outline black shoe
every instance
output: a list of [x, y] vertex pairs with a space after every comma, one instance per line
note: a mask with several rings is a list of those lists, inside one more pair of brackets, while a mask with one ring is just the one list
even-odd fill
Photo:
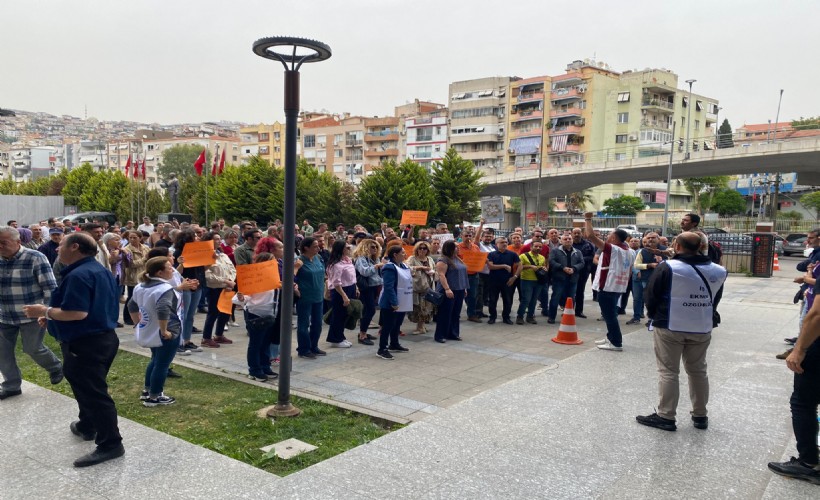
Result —
[[708, 428], [708, 418], [707, 416], [699, 417], [693, 416], [691, 417], [693, 424], [693, 426], [697, 429], [699, 429], [704, 430]]
[[389, 360], [393, 360], [394, 358], [390, 352], [386, 349], [381, 350], [381, 349], [377, 351], [377, 356], [383, 359]]
[[636, 421], [640, 424], [668, 431], [676, 431], [676, 426], [675, 421], [663, 418], [657, 415], [657, 412], [647, 416], [636, 416]]
[[117, 328], [123, 328], [125, 325], [121, 322], [117, 322], [116, 325]]
[[359, 338], [358, 341], [359, 344], [367, 345], [371, 346], [374, 345], [374, 342], [366, 337], [364, 338]]
[[[367, 339], [370, 340], [375, 340], [379, 337], [368, 334], [367, 335]], [[372, 328], [378, 328], [377, 326], [375, 327], [369, 327]]]
[[640, 324], [641, 322], [641, 320], [636, 318], [633, 318], [626, 322], [626, 325]]
[[312, 351], [313, 354], [317, 356], [325, 356], [328, 354], [324, 351], [319, 349], [314, 350], [316, 351]]
[[511, 319], [507, 318], [508, 319], [503, 319], [503, 323], [509, 325], [513, 325], [514, 323]]
[[395, 345], [397, 346], [389, 346], [388, 349], [389, 351], [402, 352], [409, 352], [409, 349], [400, 345]]
[[524, 321], [522, 317], [518, 316], [515, 322], [518, 325], [524, 325]]
[[3, 400], [11, 397], [18, 396], [22, 394], [21, 390], [12, 391], [0, 390], [0, 400]]
[[768, 468], [772, 471], [780, 475], [796, 479], [807, 481], [811, 483], [820, 485], [820, 472], [796, 458], [792, 457], [788, 462], [772, 462], [768, 463]]
[[312, 352], [309, 352], [305, 354], [298, 354], [298, 357], [303, 358], [312, 359], [316, 359], [317, 355], [316, 354]]
[[91, 466], [113, 459], [123, 456], [125, 452], [124, 448], [121, 444], [112, 449], [103, 451], [98, 449], [75, 460], [73, 464], [76, 467], [84, 467]]
[[537, 322], [534, 318], [534, 317], [531, 316], [526, 318], [526, 323], [531, 324], [537, 324]]
[[63, 374], [62, 369], [59, 370], [51, 373], [50, 376], [50, 381], [52, 385], [54, 385], [58, 384], [64, 379], [64, 375]]
[[587, 316], [582, 313], [576, 313], [576, 315], [575, 316], [579, 318], [587, 318]]
[[489, 320], [488, 318], [487, 324], [495, 324], [496, 320], [495, 318], [490, 318]]
[[618, 310], [618, 315], [626, 315], [626, 311], [624, 310]]
[[445, 339], [435, 339], [436, 342], [439, 343], [443, 344], [447, 342], [446, 341]]
[[457, 341], [461, 341], [464, 340], [460, 337], [448, 337], [447, 340]]
[[548, 318], [547, 323], [550, 324], [555, 324], [556, 320], [551, 318]]
[[208, 313], [208, 309], [207, 307], [197, 308], [197, 312], [202, 314], [206, 314]]
[[75, 435], [82, 438], [85, 441], [93, 441], [96, 437], [96, 432], [84, 432], [79, 429], [78, 425], [80, 421], [74, 421], [70, 423], [70, 431]]
[[167, 373], [167, 377], [170, 378], [182, 378], [182, 375], [176, 372], [171, 368], [169, 368]]
[[192, 329], [192, 333], [202, 333], [202, 330], [198, 329], [197, 327], [193, 326]]
[[785, 338], [784, 341], [788, 344], [794, 345], [796, 343], [797, 339], [797, 337], [792, 337], [794, 338]]

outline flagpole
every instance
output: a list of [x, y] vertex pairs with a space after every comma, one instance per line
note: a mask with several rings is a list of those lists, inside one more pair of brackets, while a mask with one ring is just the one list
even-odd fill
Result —
[[[208, 184], [209, 170], [205, 169], [205, 198], [205, 220], [202, 226], [204, 228], [208, 228]], [[207, 166], [207, 161], [206, 164]]]
[[[133, 222], [134, 220], [134, 201], [133, 184], [129, 176], [129, 172], [126, 172], [126, 178], [128, 182], [129, 189], [129, 193], [131, 212], [130, 217]], [[129, 163], [128, 165], [130, 169], [131, 149], [131, 142], [129, 139], [128, 144], [128, 151], [129, 157], [128, 155]]]
[[145, 185], [144, 200], [144, 216], [148, 216], [147, 204], [148, 192], [147, 169], [145, 153], [143, 155], [143, 159], [141, 175], [143, 181]]
[[[212, 170], [212, 175], [214, 176], [215, 188], [215, 192], [218, 196], [218, 165], [220, 145], [217, 142], [216, 147], [216, 153], [214, 159]], [[209, 225], [210, 228], [210, 221], [206, 221]], [[217, 219], [216, 214], [214, 214], [214, 218]]]

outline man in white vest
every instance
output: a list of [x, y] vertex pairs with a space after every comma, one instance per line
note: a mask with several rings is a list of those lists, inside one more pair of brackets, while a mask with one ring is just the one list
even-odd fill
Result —
[[718, 325], [720, 318], [716, 311], [727, 275], [725, 268], [711, 262], [709, 258], [701, 253], [701, 249], [706, 243], [697, 233], [683, 232], [675, 240], [675, 257], [660, 264], [655, 270], [645, 290], [647, 311], [651, 321], [650, 328], [654, 329], [654, 343], [659, 376], [659, 403], [655, 414], [635, 417], [640, 424], [669, 431], [676, 431], [675, 415], [679, 397], [679, 375], [681, 358], [688, 377], [692, 407], [691, 418], [695, 428], [704, 429], [708, 428], [707, 406], [709, 394], [706, 355], [711, 339], [712, 328]]

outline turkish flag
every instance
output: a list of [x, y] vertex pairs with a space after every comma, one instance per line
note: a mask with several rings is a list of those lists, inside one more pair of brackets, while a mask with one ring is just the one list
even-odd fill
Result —
[[217, 174], [218, 164], [218, 157], [216, 156], [215, 155], [211, 171], [211, 175], [214, 176], [218, 175]]
[[204, 148], [195, 162], [194, 167], [197, 173], [197, 175], [201, 176], [203, 172], [203, 167], [206, 162], [206, 151]]
[[224, 169], [226, 157], [226, 152], [227, 151], [223, 150], [218, 170], [218, 174], [222, 174]]
[[126, 163], [124, 171], [126, 179], [127, 178], [128, 178], [131, 165], [132, 158], [130, 153]]
[[145, 159], [143, 159], [141, 167], [142, 168], [141, 173], [143, 181], [144, 180], [146, 180], [146, 168]]

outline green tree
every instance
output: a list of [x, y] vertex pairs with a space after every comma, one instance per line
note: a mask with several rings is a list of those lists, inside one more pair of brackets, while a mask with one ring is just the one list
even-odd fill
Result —
[[702, 214], [704, 209], [710, 208], [712, 196], [718, 191], [727, 187], [729, 178], [728, 176], [708, 176], [706, 177], [694, 177], [682, 179], [684, 186], [693, 197], [695, 206], [695, 210], [697, 214]]
[[63, 195], [65, 205], [70, 206], [77, 206], [79, 211], [85, 211], [89, 209], [82, 206], [80, 199], [91, 179], [97, 174], [90, 163], [84, 163], [81, 166], [71, 169], [66, 176], [66, 181], [61, 193]]
[[411, 160], [406, 160], [400, 164], [391, 160], [385, 162], [362, 181], [358, 193], [358, 206], [354, 214], [357, 221], [372, 230], [379, 227], [381, 222], [386, 222], [393, 227], [399, 224], [403, 210], [418, 210], [436, 213], [436, 197], [441, 195], [430, 188], [430, 177], [426, 169]]
[[300, 159], [297, 164], [296, 218], [299, 224], [305, 217], [315, 223], [324, 222], [333, 227], [337, 222], [348, 223], [350, 220], [345, 220], [342, 199], [343, 182], [330, 172], [321, 172], [317, 169], [310, 166], [304, 159]]
[[806, 118], [800, 117], [800, 120], [792, 120], [792, 127], [798, 130], [816, 129], [820, 129], [820, 116], [816, 117], [812, 117]]
[[[128, 181], [122, 172], [105, 170], [97, 173], [90, 177], [79, 198], [79, 206], [82, 211], [100, 211], [116, 213], [121, 202], [121, 200], [128, 197]], [[121, 218], [123, 214], [117, 214]]]
[[128, 181], [128, 186], [120, 198], [114, 211], [121, 222], [129, 220], [139, 223], [141, 215], [148, 215], [152, 220], [156, 220], [157, 214], [170, 211], [170, 200], [158, 190], [152, 189], [148, 189], [145, 183]]
[[46, 196], [50, 185], [50, 181], [48, 177], [39, 177], [39, 178], [22, 183], [18, 185], [16, 192], [17, 195], [38, 196]]
[[[217, 179], [209, 181], [209, 218], [222, 217], [229, 221], [252, 220], [261, 223], [266, 223], [282, 217], [284, 202], [284, 170], [272, 168], [268, 162], [257, 157], [251, 159], [247, 165], [240, 167], [228, 165]], [[194, 212], [199, 220], [204, 221], [204, 181], [195, 175], [191, 178], [199, 180], [197, 186], [181, 186], [181, 190], [192, 187], [202, 190], [191, 198]]]
[[730, 148], [734, 147], [733, 139], [732, 134], [733, 133], [732, 128], [728, 121], [728, 119], [724, 119], [718, 130], [718, 139], [716, 147], [719, 149], [726, 148]]
[[[170, 173], [175, 173], [178, 179], [191, 176], [196, 177], [197, 175], [193, 165], [205, 147], [194, 144], [183, 144], [170, 147], [162, 151], [162, 157], [156, 170], [158, 179], [163, 182], [168, 181]], [[203, 169], [204, 172], [210, 172], [211, 160], [212, 160], [210, 151], [206, 151], [206, 163]]]
[[820, 218], [820, 191], [815, 191], [815, 192], [802, 195], [799, 201], [805, 207], [810, 210], [815, 210], [815, 219]]
[[593, 196], [586, 190], [581, 190], [583, 191], [573, 192], [566, 196], [566, 202], [565, 202], [567, 214], [579, 214], [585, 212], [588, 204], [593, 204], [595, 201]]
[[604, 208], [602, 212], [608, 215], [614, 215], [631, 216], [636, 215], [637, 212], [643, 210], [645, 205], [641, 198], [634, 196], [620, 196], [620, 197], [608, 199], [604, 201]]
[[779, 211], [777, 218], [780, 219], [788, 219], [794, 221], [798, 221], [803, 219], [803, 214], [795, 210], [788, 211]]
[[483, 175], [475, 167], [472, 161], [464, 159], [451, 147], [442, 160], [437, 162], [433, 165], [431, 178], [434, 195], [434, 201], [437, 201], [437, 210], [430, 214], [435, 220], [453, 223], [460, 223], [466, 220], [475, 220], [481, 211], [479, 197], [484, 185], [480, 181]]
[[746, 213], [746, 201], [740, 193], [733, 190], [725, 189], [717, 192], [712, 199], [711, 210], [723, 216], [730, 216], [742, 214]]

